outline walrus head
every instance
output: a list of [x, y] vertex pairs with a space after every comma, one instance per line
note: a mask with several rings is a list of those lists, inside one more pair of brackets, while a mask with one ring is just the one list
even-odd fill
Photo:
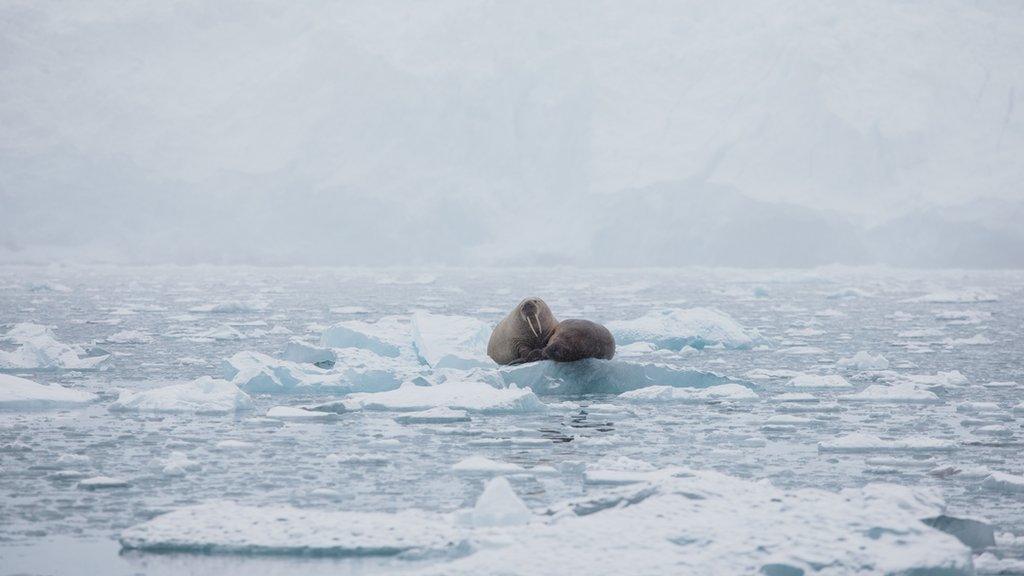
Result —
[[547, 304], [539, 298], [531, 297], [523, 300], [517, 307], [517, 316], [520, 321], [526, 324], [527, 331], [536, 338], [538, 343], [542, 343], [546, 342], [557, 323], [557, 321]]

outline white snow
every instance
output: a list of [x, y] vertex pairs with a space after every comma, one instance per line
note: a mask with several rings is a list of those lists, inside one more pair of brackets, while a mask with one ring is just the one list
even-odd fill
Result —
[[898, 439], [883, 439], [869, 434], [853, 433], [831, 440], [818, 442], [818, 450], [822, 452], [839, 452], [848, 453], [871, 452], [927, 452], [956, 450], [956, 445], [952, 442], [945, 440], [917, 436]]
[[492, 329], [490, 325], [475, 318], [464, 316], [447, 316], [418, 311], [412, 315], [412, 339], [418, 355], [426, 364], [433, 368], [455, 368], [462, 369], [493, 366], [494, 362], [486, 355], [487, 345]]
[[190, 382], [184, 382], [153, 389], [140, 391], [122, 390], [118, 398], [109, 408], [113, 411], [158, 412], [184, 412], [200, 414], [226, 414], [253, 408], [252, 399], [235, 385], [227, 381], [204, 376]]
[[651, 386], [622, 393], [618, 397], [626, 400], [642, 402], [667, 402], [696, 403], [720, 401], [758, 401], [758, 395], [747, 387], [732, 383], [701, 388], [683, 388], [668, 386]]
[[889, 361], [881, 355], [873, 355], [865, 351], [859, 351], [853, 357], [840, 359], [837, 364], [839, 367], [850, 368], [860, 370], [884, 370], [889, 368]]
[[394, 418], [396, 422], [404, 424], [437, 423], [450, 423], [471, 421], [465, 410], [455, 410], [444, 406], [440, 406], [421, 411], [411, 412], [404, 413]]
[[931, 391], [922, 389], [912, 383], [899, 383], [891, 385], [874, 384], [855, 394], [839, 396], [840, 401], [856, 402], [901, 403], [940, 403], [941, 401], [937, 395]]
[[83, 356], [74, 348], [57, 340], [50, 327], [28, 323], [21, 323], [13, 326], [5, 335], [3, 339], [16, 343], [18, 348], [9, 352], [0, 349], [0, 369], [10, 370], [15, 369], [46, 370], [54, 369], [77, 370], [88, 370], [98, 368], [110, 355]]
[[0, 411], [46, 410], [79, 406], [95, 401], [97, 397], [93, 394], [87, 392], [65, 388], [57, 384], [43, 385], [27, 379], [7, 374], [0, 374]]
[[507, 388], [498, 388], [482, 382], [450, 380], [433, 386], [419, 386], [407, 381], [399, 389], [383, 392], [350, 394], [342, 402], [347, 409], [409, 411], [424, 410], [436, 407], [445, 407], [473, 412], [499, 413], [540, 412], [548, 409], [531, 390], [517, 387], [513, 385]]
[[464, 473], [515, 473], [524, 471], [522, 467], [513, 463], [497, 461], [481, 456], [471, 456], [461, 460], [452, 466], [453, 471]]
[[636, 342], [649, 342], [663, 348], [679, 350], [686, 346], [697, 348], [720, 344], [728, 348], [749, 348], [762, 340], [758, 330], [746, 328], [729, 315], [717, 309], [705, 308], [691, 308], [689, 309], [669, 309], [650, 312], [638, 318], [608, 322], [606, 326], [613, 333], [617, 344], [630, 344]]
[[981, 483], [982, 487], [992, 490], [1007, 492], [1024, 493], [1024, 476], [1011, 474], [992, 470], [991, 474], [984, 478]]
[[840, 375], [828, 375], [800, 374], [789, 381], [787, 385], [792, 388], [807, 389], [825, 389], [848, 388], [852, 386], [845, 378]]
[[518, 496], [506, 478], [502, 476], [498, 476], [489, 480], [473, 508], [462, 512], [458, 517], [459, 523], [479, 528], [486, 527], [502, 527], [526, 524], [533, 520], [533, 515], [525, 504]]

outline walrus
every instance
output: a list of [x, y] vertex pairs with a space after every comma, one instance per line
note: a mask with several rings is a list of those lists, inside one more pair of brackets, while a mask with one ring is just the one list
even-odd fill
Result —
[[531, 351], [543, 349], [558, 323], [547, 304], [539, 298], [531, 297], [523, 300], [499, 323], [490, 336], [487, 349], [488, 356], [501, 365], [516, 363], [527, 356]]
[[615, 345], [613, 336], [604, 326], [587, 320], [573, 319], [558, 322], [546, 304], [538, 298], [526, 298], [494, 329], [488, 344], [488, 355], [499, 364], [518, 364], [548, 359], [559, 362], [570, 362], [587, 358], [611, 359], [614, 355]]

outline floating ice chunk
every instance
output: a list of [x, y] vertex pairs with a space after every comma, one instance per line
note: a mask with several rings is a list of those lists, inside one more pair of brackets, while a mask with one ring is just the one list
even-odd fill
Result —
[[369, 556], [392, 555], [414, 550], [442, 552], [456, 547], [462, 539], [452, 525], [438, 516], [416, 511], [392, 513], [333, 511], [294, 508], [288, 506], [252, 507], [221, 501], [182, 508], [160, 516], [122, 532], [120, 542], [124, 548], [160, 551], [198, 551], [209, 553], [334, 555], [341, 556]]
[[911, 383], [929, 386], [945, 386], [954, 387], [967, 383], [967, 378], [957, 370], [944, 372], [940, 371], [933, 375], [927, 375], [923, 374], [917, 375], [905, 375], [901, 377]]
[[184, 452], [174, 451], [165, 458], [157, 459], [154, 466], [159, 469], [165, 476], [185, 476], [189, 471], [193, 471], [200, 468], [200, 463], [190, 460]]
[[916, 328], [914, 329], [906, 330], [898, 332], [897, 335], [900, 338], [911, 338], [915, 339], [920, 338], [929, 338], [943, 336], [943, 331], [933, 328]]
[[353, 464], [357, 465], [370, 464], [386, 464], [391, 461], [391, 457], [377, 453], [372, 453], [356, 452], [344, 454], [340, 453], [336, 454], [331, 454], [325, 457], [325, 462], [333, 464]]
[[818, 442], [818, 451], [823, 452], [857, 453], [862, 452], [924, 452], [947, 451], [955, 450], [956, 446], [953, 442], [925, 437], [910, 437], [901, 439], [887, 440], [871, 435], [859, 433], [854, 433], [833, 440]]
[[832, 292], [826, 295], [826, 298], [831, 299], [852, 299], [873, 297], [874, 295], [867, 291], [853, 287], [849, 287], [836, 291]]
[[329, 368], [334, 366], [337, 362], [337, 355], [335, 351], [329, 348], [318, 347], [294, 338], [285, 346], [284, 350], [281, 354], [281, 359], [292, 362], [314, 364], [324, 368]]
[[808, 389], [825, 389], [848, 388], [852, 386], [845, 378], [840, 375], [826, 375], [800, 374], [788, 382], [788, 386], [793, 388]]
[[647, 462], [620, 455], [611, 455], [600, 458], [597, 462], [586, 465], [585, 480], [588, 484], [599, 485], [618, 485], [649, 481], [662, 474], [657, 468]]
[[252, 398], [232, 383], [208, 377], [201, 377], [195, 380], [143, 391], [122, 390], [118, 398], [108, 409], [115, 411], [156, 412], [185, 412], [199, 414], [226, 414], [253, 408]]
[[1008, 557], [1001, 558], [992, 552], [984, 552], [975, 558], [974, 565], [979, 574], [1020, 574], [1024, 573], [1024, 560]]
[[353, 320], [337, 323], [325, 330], [321, 336], [321, 346], [335, 348], [362, 348], [383, 356], [392, 357], [397, 357], [401, 355], [403, 347], [411, 347], [411, 326], [406, 318], [391, 316], [382, 318], [374, 323]]
[[27, 379], [7, 374], [0, 374], [0, 411], [21, 411], [54, 409], [75, 407], [87, 404], [98, 399], [95, 395], [87, 392], [65, 388], [56, 384], [48, 385], [42, 385]]
[[477, 527], [501, 527], [522, 525], [528, 523], [533, 519], [533, 515], [525, 504], [518, 496], [506, 478], [502, 476], [498, 476], [489, 480], [473, 508], [460, 513], [458, 518], [461, 524]]
[[412, 337], [415, 348], [422, 361], [433, 368], [449, 368], [466, 369], [474, 367], [489, 367], [495, 364], [485, 353], [492, 328], [489, 324], [474, 318], [463, 316], [447, 316], [418, 311], [412, 315]]
[[218, 341], [238, 340], [246, 338], [243, 334], [235, 328], [225, 324], [223, 324], [209, 329], [196, 335], [194, 338]]
[[62, 468], [76, 468], [91, 465], [91, 458], [86, 455], [67, 453], [60, 456], [55, 463], [55, 467]]
[[282, 325], [275, 325], [266, 333], [273, 335], [289, 335], [293, 333], [293, 331], [286, 327]]
[[1024, 402], [1021, 402], [1013, 407], [1012, 411], [1016, 414], [1024, 414]]
[[860, 370], [887, 370], [890, 362], [881, 355], [872, 355], [865, 351], [860, 351], [850, 358], [843, 358], [838, 361], [838, 366]]
[[523, 468], [513, 463], [497, 461], [481, 456], [470, 456], [458, 462], [452, 466], [452, 471], [467, 473], [511, 473], [522, 472]]
[[252, 443], [234, 439], [228, 439], [217, 442], [214, 447], [219, 451], [246, 451], [251, 450], [254, 446]]
[[235, 314], [258, 312], [264, 309], [265, 305], [259, 302], [225, 301], [226, 302], [215, 303], [202, 305], [190, 308], [188, 312], [195, 313]]
[[990, 320], [992, 316], [991, 312], [974, 310], [936, 310], [934, 312], [936, 320], [944, 321], [953, 325], [959, 325], [980, 324], [985, 321]]
[[966, 338], [948, 338], [943, 340], [943, 344], [948, 347], [964, 346], [987, 345], [993, 344], [994, 342], [983, 334], [979, 334]]
[[113, 334], [106, 338], [105, 342], [116, 344], [149, 344], [154, 341], [152, 336], [146, 333], [139, 331], [132, 330], [130, 331], [121, 331]]
[[404, 383], [399, 389], [385, 392], [351, 394], [341, 402], [349, 409], [410, 411], [429, 409], [435, 407], [446, 407], [474, 412], [493, 413], [542, 412], [548, 409], [530, 389], [522, 389], [514, 385], [507, 388], [498, 388], [483, 382], [450, 380], [433, 386], [418, 386], [411, 382]]
[[813, 403], [820, 402], [818, 398], [812, 394], [799, 392], [791, 392], [777, 395], [771, 398], [772, 401], [786, 403]]
[[1014, 435], [1014, 430], [1005, 426], [996, 424], [991, 424], [977, 427], [972, 430], [972, 433], [988, 436], [1006, 437]]
[[276, 406], [269, 409], [266, 414], [267, 418], [286, 420], [332, 420], [338, 417], [338, 412], [323, 412], [301, 407], [287, 406]]
[[983, 384], [983, 386], [987, 388], [1000, 389], [1007, 389], [1016, 388], [1020, 386], [1017, 382], [1013, 381], [994, 381]]
[[823, 355], [827, 354], [827, 351], [819, 347], [813, 346], [807, 346], [801, 345], [799, 346], [792, 346], [775, 350], [779, 354], [805, 356], [803, 355]]
[[249, 351], [237, 353], [221, 364], [223, 375], [240, 388], [251, 393], [289, 393], [316, 390], [339, 391], [379, 391], [395, 389], [401, 384], [404, 372], [389, 365], [381, 356], [365, 350], [338, 350], [333, 368], [321, 368], [315, 365], [277, 359], [261, 353]]
[[821, 318], [835, 318], [844, 317], [847, 315], [845, 313], [839, 310], [833, 308], [829, 308], [815, 313], [814, 316]]
[[890, 386], [874, 384], [869, 386], [862, 391], [854, 394], [841, 396], [837, 399], [842, 401], [851, 402], [905, 403], [920, 403], [925, 404], [942, 402], [934, 392], [922, 389], [911, 383], [899, 383]]
[[92, 354], [82, 357], [78, 350], [57, 340], [49, 327], [28, 323], [14, 325], [7, 333], [3, 339], [19, 344], [17, 348], [11, 352], [0, 350], [0, 370], [53, 370], [57, 369], [74, 370], [88, 370], [97, 368], [109, 358], [109, 354]]
[[1024, 492], [1024, 476], [1010, 474], [992, 470], [991, 474], [984, 478], [981, 483], [982, 487], [988, 489], [1009, 492]]
[[965, 289], [954, 291], [946, 290], [933, 292], [914, 298], [907, 300], [911, 302], [938, 303], [971, 303], [994, 302], [999, 300], [998, 296], [990, 292], [979, 289]]
[[441, 406], [420, 411], [405, 413], [395, 417], [394, 420], [399, 423], [404, 424], [435, 423], [450, 423], [471, 421], [465, 410], [454, 410], [445, 406]]
[[743, 375], [746, 377], [753, 380], [765, 380], [790, 379], [802, 374], [801, 372], [787, 369], [755, 369], [747, 372]]
[[826, 566], [825, 572], [840, 574], [914, 574], [937, 573], [961, 576], [972, 573], [970, 550], [952, 537], [922, 523], [914, 510], [900, 505], [895, 499], [875, 498], [863, 491], [851, 490], [838, 494], [816, 489], [784, 491], [762, 482], [750, 482], [706, 471], [673, 475], [594, 494], [555, 507], [549, 520], [506, 529], [499, 546], [483, 546], [476, 552], [426, 570], [427, 574], [471, 575], [491, 573], [497, 565], [517, 574], [585, 573], [671, 574], [753, 574], [782, 575], [815, 573], [813, 566]]
[[716, 309], [704, 308], [692, 308], [690, 309], [672, 309], [650, 312], [644, 316], [634, 319], [608, 322], [607, 327], [613, 334], [618, 344], [629, 344], [636, 342], [650, 342], [662, 348], [679, 350], [688, 345], [699, 349], [711, 345], [720, 344], [727, 348], [749, 348], [763, 339], [757, 329], [749, 329], [744, 327], [729, 315]]
[[962, 402], [957, 404], [956, 408], [956, 412], [961, 413], [968, 413], [972, 414], [1001, 412], [1001, 410], [997, 402]]
[[651, 386], [626, 392], [618, 396], [623, 399], [641, 402], [665, 402], [698, 403], [723, 401], [742, 402], [758, 400], [758, 395], [747, 387], [733, 383], [697, 389], [666, 386]]
[[619, 360], [587, 359], [570, 363], [545, 361], [503, 368], [497, 371], [504, 383], [527, 387], [540, 394], [560, 394], [619, 393], [654, 385], [665, 385], [679, 387], [706, 387], [721, 384], [740, 382], [731, 378], [712, 372], [682, 368], [656, 363], [643, 363]]
[[81, 480], [77, 485], [79, 489], [94, 490], [120, 488], [126, 488], [131, 484], [126, 480], [121, 478], [98, 476]]
[[360, 306], [338, 306], [336, 307], [332, 307], [328, 310], [333, 314], [346, 315], [362, 314], [366, 314], [370, 312], [367, 308]]

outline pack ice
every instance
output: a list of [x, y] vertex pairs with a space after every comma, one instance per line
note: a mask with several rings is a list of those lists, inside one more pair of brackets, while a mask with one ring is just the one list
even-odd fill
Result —
[[55, 384], [49, 385], [43, 385], [27, 379], [7, 374], [0, 374], [0, 410], [10, 411], [29, 410], [38, 410], [73, 407], [96, 401], [96, 395], [87, 392], [69, 389]]
[[201, 377], [193, 381], [179, 383], [153, 389], [141, 391], [122, 390], [117, 400], [108, 407], [111, 411], [134, 412], [181, 412], [201, 414], [225, 414], [252, 408], [252, 399], [231, 382], [205, 377]]
[[2, 339], [17, 344], [17, 348], [9, 352], [0, 350], [0, 370], [52, 370], [56, 369], [77, 370], [90, 370], [98, 367], [109, 358], [109, 354], [86, 355], [85, 351], [70, 346], [57, 340], [50, 327], [29, 323], [21, 323], [13, 326]]
[[498, 372], [503, 383], [532, 389], [539, 394], [572, 394], [601, 393], [616, 394], [656, 385], [691, 388], [702, 388], [726, 384], [746, 384], [715, 372], [697, 370], [656, 363], [647, 363], [619, 360], [586, 359], [577, 362], [565, 363], [546, 361], [501, 368]]
[[531, 390], [518, 387], [514, 385], [504, 388], [495, 387], [487, 383], [473, 380], [450, 380], [430, 386], [421, 386], [409, 381], [397, 389], [383, 392], [350, 394], [343, 400], [313, 408], [321, 410], [332, 410], [334, 405], [341, 405], [347, 410], [361, 410], [420, 411], [440, 407], [484, 413], [544, 412], [547, 408]]
[[713, 573], [734, 574], [886, 574], [935, 573], [961, 575], [973, 574], [971, 551], [954, 537], [924, 523], [943, 514], [944, 503], [933, 493], [879, 483], [835, 493], [817, 489], [781, 490], [765, 482], [754, 482], [707, 471], [665, 470], [648, 474], [648, 480], [566, 501], [538, 514], [531, 513], [504, 478], [490, 480], [474, 508], [448, 515], [411, 510], [392, 513], [335, 511], [278, 506], [251, 507], [223, 501], [185, 507], [125, 530], [120, 536], [123, 548], [163, 551], [201, 551], [209, 553], [356, 555], [404, 554], [411, 558], [432, 558], [435, 562], [415, 572], [422, 574], [486, 574], [499, 565], [506, 574], [590, 573], [595, 574]]
[[714, 345], [721, 345], [727, 348], [746, 349], [761, 341], [761, 334], [755, 329], [747, 329], [729, 315], [719, 310], [710, 308], [691, 308], [689, 309], [669, 309], [650, 312], [643, 316], [630, 320], [611, 321], [606, 324], [614, 336], [617, 344], [628, 345], [637, 342], [649, 342], [661, 348], [679, 350], [687, 346], [699, 349]]

